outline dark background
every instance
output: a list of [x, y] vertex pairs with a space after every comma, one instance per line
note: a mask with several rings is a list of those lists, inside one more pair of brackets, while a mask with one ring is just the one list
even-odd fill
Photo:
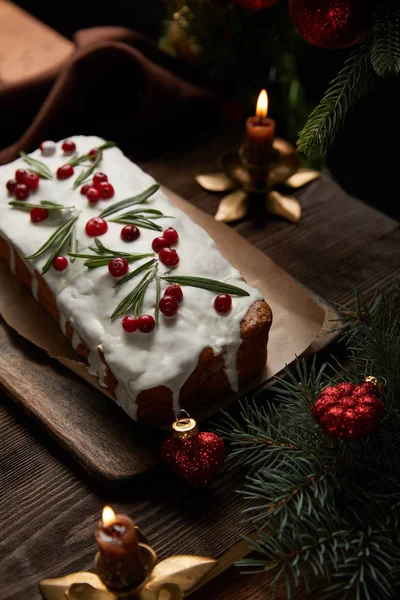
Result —
[[[350, 193], [396, 218], [400, 216], [397, 172], [400, 167], [400, 158], [398, 148], [400, 136], [400, 82], [399, 78], [380, 82], [374, 93], [358, 102], [356, 111], [352, 111], [346, 120], [345, 125], [337, 136], [327, 157], [327, 165], [334, 177]], [[115, 25], [124, 26], [143, 33], [157, 40], [165, 17], [165, 8], [161, 0], [114, 0], [110, 2], [77, 1], [70, 0], [66, 3], [52, 2], [44, 0], [18, 0], [17, 4], [68, 38], [72, 38], [77, 29], [101, 25]], [[317, 103], [332, 78], [337, 74], [347, 55], [348, 51], [329, 51], [316, 48], [304, 43], [304, 50], [299, 59], [299, 70], [311, 103]]]

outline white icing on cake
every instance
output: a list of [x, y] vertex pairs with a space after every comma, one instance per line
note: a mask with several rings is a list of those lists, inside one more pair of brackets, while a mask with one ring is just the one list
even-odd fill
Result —
[[[160, 325], [150, 334], [138, 332], [130, 334], [124, 332], [121, 326], [122, 316], [112, 321], [109, 317], [119, 303], [137, 283], [138, 278], [117, 289], [112, 287], [116, 281], [109, 273], [107, 267], [87, 269], [79, 258], [64, 271], [58, 272], [52, 268], [43, 276], [52, 291], [61, 314], [60, 325], [65, 334], [66, 321], [70, 322], [75, 332], [72, 342], [75, 348], [82, 339], [90, 349], [89, 370], [98, 377], [103, 386], [105, 368], [98, 355], [98, 345], [102, 348], [107, 363], [118, 382], [116, 390], [117, 401], [131, 417], [136, 418], [136, 397], [141, 391], [164, 385], [172, 390], [175, 411], [179, 409], [179, 392], [188, 377], [195, 369], [202, 351], [207, 347], [211, 347], [215, 355], [223, 353], [226, 373], [232, 389], [237, 390], [236, 356], [241, 343], [240, 323], [254, 302], [262, 299], [261, 294], [242, 280], [239, 273], [224, 259], [207, 233], [169, 203], [164, 193], [159, 190], [149, 200], [150, 205], [173, 217], [156, 221], [164, 228], [173, 227], [179, 232], [179, 241], [175, 247], [181, 260], [174, 274], [207, 277], [242, 287], [251, 294], [246, 297], [233, 297], [232, 310], [226, 315], [219, 314], [213, 309], [214, 294], [209, 291], [183, 286], [184, 299], [175, 318], [167, 318], [160, 314]], [[40, 180], [39, 190], [31, 195], [26, 203], [47, 200], [75, 207], [81, 212], [76, 226], [79, 252], [91, 253], [86, 248], [94, 242], [85, 233], [86, 222], [111, 204], [142, 192], [155, 181], [124, 156], [118, 148], [111, 148], [104, 151], [98, 170], [106, 173], [115, 190], [115, 197], [90, 206], [85, 196], [80, 195], [80, 188], [72, 189], [73, 182], [84, 167], [78, 166], [71, 178], [64, 180]], [[49, 218], [39, 223], [31, 223], [28, 212], [18, 210], [8, 206], [10, 198], [5, 186], [7, 180], [13, 178], [16, 169], [28, 167], [21, 158], [0, 168], [0, 234], [14, 245], [22, 256], [31, 254], [41, 246], [70, 213], [51, 212]], [[108, 247], [114, 250], [144, 253], [152, 252], [151, 241], [161, 233], [141, 228], [141, 238], [128, 244], [120, 239], [122, 225], [108, 221], [108, 232], [99, 238]], [[46, 157], [37, 149], [32, 155], [43, 162], [54, 172], [71, 158], [64, 155], [58, 141], [56, 154]], [[78, 154], [84, 154], [105, 141], [97, 137], [76, 136], [71, 138], [76, 144]], [[156, 291], [153, 281], [146, 292], [141, 314], [154, 314]], [[40, 273], [48, 254], [26, 263]], [[130, 264], [131, 270], [150, 258]], [[158, 274], [162, 275], [167, 268], [160, 263]], [[162, 291], [169, 285], [163, 281]], [[16, 262], [11, 258], [11, 269]]]

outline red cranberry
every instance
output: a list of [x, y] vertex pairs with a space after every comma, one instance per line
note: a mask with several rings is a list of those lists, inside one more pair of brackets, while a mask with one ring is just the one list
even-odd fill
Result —
[[179, 302], [175, 297], [171, 296], [165, 296], [159, 300], [159, 308], [162, 313], [167, 317], [171, 317], [175, 316], [178, 310], [179, 306]]
[[7, 181], [6, 186], [6, 187], [10, 194], [14, 194], [13, 193], [17, 184], [17, 182], [15, 179], [11, 179]]
[[136, 331], [138, 327], [138, 320], [130, 316], [127, 316], [123, 318], [121, 323], [122, 327], [126, 332], [131, 333]]
[[55, 270], [60, 271], [62, 271], [66, 269], [68, 265], [68, 260], [66, 257], [62, 256], [56, 256], [53, 260], [52, 264]]
[[65, 164], [57, 169], [57, 179], [62, 180], [66, 179], [70, 177], [74, 174], [74, 170], [73, 166], [69, 164]]
[[80, 192], [82, 195], [86, 195], [88, 191], [92, 186], [90, 184], [86, 184], [81, 187]]
[[62, 149], [65, 154], [72, 154], [76, 149], [76, 143], [71, 140], [65, 140], [62, 145]]
[[177, 243], [179, 239], [179, 237], [178, 233], [174, 228], [170, 227], [165, 230], [163, 234], [163, 238], [168, 242], [168, 245], [172, 245]]
[[179, 261], [179, 256], [177, 252], [173, 249], [167, 248], [162, 248], [159, 253], [159, 258], [162, 263], [167, 266], [171, 267], [177, 265]]
[[24, 200], [28, 198], [30, 194], [29, 188], [23, 183], [18, 183], [15, 187], [14, 191], [14, 195], [17, 200]]
[[100, 182], [96, 187], [102, 199], [109, 199], [113, 197], [115, 192], [113, 186], [108, 182]]
[[94, 187], [97, 187], [100, 183], [107, 182], [108, 182], [108, 177], [105, 173], [99, 172], [100, 173], [96, 173], [93, 178], [93, 183]]
[[121, 257], [117, 257], [113, 259], [108, 263], [108, 269], [110, 273], [113, 277], [120, 277], [124, 275], [128, 272], [129, 265], [126, 259]]
[[96, 203], [98, 200], [99, 202], [100, 196], [99, 191], [94, 187], [89, 186], [89, 188], [86, 193], [86, 196], [89, 202], [92, 203]]
[[94, 237], [102, 235], [108, 231], [108, 225], [106, 221], [100, 217], [94, 217], [89, 220], [86, 225], [85, 229], [87, 236]]
[[176, 298], [179, 303], [183, 300], [183, 293], [181, 287], [177, 285], [171, 285], [166, 288], [166, 289], [164, 293], [164, 296], [172, 296]]
[[30, 218], [32, 222], [38, 222], [42, 221], [47, 218], [49, 213], [46, 209], [37, 207], [32, 209], [30, 213]]
[[230, 311], [232, 306], [232, 299], [230, 295], [226, 294], [220, 294], [215, 298], [214, 303], [214, 307], [217, 312], [226, 313]]
[[162, 249], [167, 247], [168, 246], [168, 242], [162, 237], [161, 236], [153, 239], [152, 244], [152, 248], [155, 252], [159, 253], [161, 250]]
[[19, 183], [24, 183], [24, 178], [27, 173], [28, 172], [24, 169], [17, 169], [15, 173], [15, 178], [18, 184]]
[[39, 186], [39, 183], [40, 179], [38, 174], [31, 172], [29, 172], [25, 174], [23, 182], [30, 190], [37, 190]]
[[98, 153], [98, 149], [96, 148], [94, 148], [88, 152], [89, 159], [93, 162], [96, 158]]
[[134, 241], [140, 237], [141, 233], [139, 228], [134, 225], [127, 225], [122, 228], [120, 236], [124, 241], [129, 242]]
[[138, 318], [137, 322], [138, 324], [138, 328], [141, 332], [148, 333], [154, 330], [155, 326], [155, 321], [152, 315], [142, 315]]

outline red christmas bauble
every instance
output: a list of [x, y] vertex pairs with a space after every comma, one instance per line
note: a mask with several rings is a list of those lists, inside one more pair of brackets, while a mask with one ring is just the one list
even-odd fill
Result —
[[280, 0], [235, 0], [237, 5], [241, 7], [249, 10], [256, 11], [263, 9], [269, 8], [278, 3]]
[[289, 0], [289, 12], [294, 25], [306, 41], [322, 48], [333, 49], [345, 48], [354, 44], [362, 38], [366, 33], [368, 21], [368, 8], [365, 0]]
[[312, 414], [326, 435], [347, 440], [354, 440], [371, 435], [377, 430], [384, 416], [384, 405], [377, 395], [377, 387], [373, 383], [365, 382], [359, 385], [348, 383], [342, 383], [335, 386], [330, 386], [322, 391], [312, 409]]
[[[174, 435], [163, 442], [161, 449], [161, 457], [165, 465], [178, 476], [182, 477], [189, 482], [195, 487], [201, 488], [206, 487], [211, 479], [217, 472], [223, 464], [226, 454], [226, 450], [223, 441], [217, 434], [210, 432], [202, 432], [198, 433], [195, 420], [189, 419], [179, 419], [173, 424]], [[180, 425], [183, 423], [182, 427], [183, 431], [179, 431]]]

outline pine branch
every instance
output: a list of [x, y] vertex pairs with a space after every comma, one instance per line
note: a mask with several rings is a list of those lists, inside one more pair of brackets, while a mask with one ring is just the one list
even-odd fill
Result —
[[[244, 513], [258, 531], [258, 539], [251, 543], [256, 555], [239, 563], [250, 571], [268, 571], [272, 576], [272, 596], [285, 585], [288, 599], [294, 598], [299, 586], [324, 588], [324, 597], [365, 600], [396, 598], [396, 588], [400, 575], [400, 553], [398, 541], [400, 534], [400, 409], [400, 335], [399, 286], [396, 282], [393, 295], [377, 295], [370, 304], [356, 291], [356, 310], [342, 310], [347, 324], [342, 332], [350, 357], [349, 365], [317, 369], [315, 361], [309, 366], [303, 361], [297, 361], [296, 370], [270, 388], [275, 397], [264, 404], [260, 394], [255, 401], [242, 401], [239, 418], [226, 415], [217, 430], [231, 446], [230, 460], [250, 471], [241, 493], [247, 500]], [[353, 442], [329, 438], [324, 435], [312, 416], [312, 407], [320, 392], [326, 385], [344, 381], [361, 382], [367, 373], [388, 380], [382, 399], [386, 408], [386, 416], [377, 432], [373, 436]]]
[[378, 7], [375, 16], [373, 26], [373, 39], [371, 51], [371, 63], [376, 74], [381, 77], [390, 74], [396, 75], [400, 73], [400, 8], [393, 2], [386, 0], [386, 2], [381, 2]]
[[371, 90], [375, 80], [370, 64], [370, 42], [368, 38], [357, 45], [345, 63], [344, 67], [330, 85], [321, 102], [312, 112], [299, 136], [298, 143], [298, 150], [311, 157], [322, 155], [329, 149], [338, 128], [342, 125], [349, 110], [356, 102], [360, 98]]

